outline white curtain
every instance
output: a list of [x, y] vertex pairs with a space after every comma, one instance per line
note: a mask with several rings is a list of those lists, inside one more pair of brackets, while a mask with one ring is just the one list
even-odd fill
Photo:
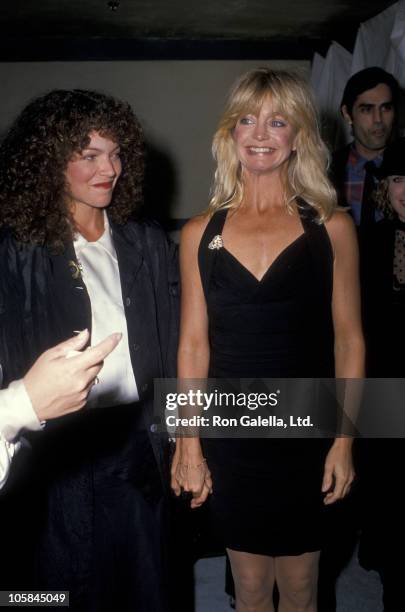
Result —
[[390, 55], [391, 47], [391, 34], [393, 30], [398, 6], [398, 4], [405, 4], [402, 2], [393, 5], [375, 17], [361, 24], [357, 36], [353, 54], [353, 58], [351, 70], [351, 75], [367, 67], [374, 66], [385, 68]]
[[405, 1], [397, 2], [397, 8], [393, 27], [390, 38], [391, 44], [390, 53], [385, 67], [387, 71], [391, 72], [396, 77], [400, 84], [401, 88], [405, 89]]
[[[314, 89], [321, 116], [327, 118], [324, 131], [324, 135], [332, 146], [350, 140], [350, 135], [340, 116], [340, 103], [344, 87], [349, 77], [353, 74], [367, 67], [380, 66], [395, 76], [404, 90], [405, 88], [405, 0], [401, 0], [390, 7], [375, 17], [361, 24], [356, 39], [353, 56], [336, 42], [332, 42], [325, 59], [315, 53], [312, 66], [311, 83]], [[333, 117], [336, 124], [332, 128], [333, 122]]]
[[338, 43], [332, 42], [325, 59], [317, 54], [315, 54], [311, 75], [311, 84], [314, 90], [321, 117], [323, 137], [333, 149], [342, 139], [346, 139], [345, 125], [340, 116], [339, 109], [344, 87], [347, 81], [351, 66], [352, 58], [351, 54]]

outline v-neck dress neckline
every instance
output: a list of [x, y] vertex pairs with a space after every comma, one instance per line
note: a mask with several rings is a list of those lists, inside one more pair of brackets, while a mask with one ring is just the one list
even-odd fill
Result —
[[[227, 379], [254, 379], [321, 377], [334, 377], [332, 303], [333, 257], [330, 241], [324, 226], [316, 222], [306, 210], [301, 217], [304, 232], [283, 249], [259, 280], [225, 248], [221, 235], [227, 212], [222, 210], [212, 216], [202, 237], [198, 254], [200, 274], [207, 306], [210, 354], [209, 377]], [[233, 550], [266, 555], [295, 555], [321, 549], [324, 521], [324, 508], [321, 490], [323, 463], [329, 444], [328, 440], [307, 439], [203, 438], [204, 453], [213, 477], [213, 494], [210, 499], [213, 522], [224, 545]]]

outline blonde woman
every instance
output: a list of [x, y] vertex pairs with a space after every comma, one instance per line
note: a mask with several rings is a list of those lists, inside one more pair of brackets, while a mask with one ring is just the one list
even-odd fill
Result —
[[[208, 212], [191, 220], [183, 230], [181, 244], [182, 302], [181, 335], [178, 357], [180, 378], [229, 377], [308, 377], [321, 376], [358, 377], [363, 374], [364, 352], [360, 321], [356, 239], [353, 225], [346, 213], [334, 212], [336, 196], [326, 176], [327, 154], [318, 132], [316, 114], [310, 92], [301, 77], [264, 68], [245, 73], [234, 87], [214, 138], [213, 149], [217, 165], [213, 195]], [[347, 494], [353, 478], [350, 440], [341, 438], [334, 440], [219, 439], [204, 440], [204, 450], [198, 438], [185, 438], [178, 444], [173, 470], [173, 489], [192, 491], [194, 508], [204, 503], [212, 490], [210, 504], [214, 520], [229, 554], [235, 583], [238, 612], [273, 612], [272, 591], [276, 581], [280, 594], [280, 609], [284, 612], [315, 612], [318, 558], [322, 543], [324, 508]]]

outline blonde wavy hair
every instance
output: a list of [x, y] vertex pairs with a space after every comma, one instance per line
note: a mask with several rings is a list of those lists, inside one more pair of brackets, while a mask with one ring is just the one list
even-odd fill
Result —
[[285, 71], [274, 71], [265, 67], [252, 70], [240, 77], [231, 90], [228, 101], [213, 140], [212, 151], [217, 164], [211, 198], [208, 209], [211, 214], [222, 208], [236, 208], [242, 202], [244, 190], [241, 165], [237, 156], [233, 139], [233, 131], [239, 118], [246, 114], [258, 114], [265, 99], [270, 96], [275, 114], [280, 115], [292, 126], [296, 133], [296, 152], [291, 155], [284, 180], [285, 202], [288, 209], [293, 213], [301, 198], [316, 210], [319, 222], [324, 222], [330, 217], [336, 205], [336, 192], [327, 176], [329, 160], [329, 152], [320, 135], [317, 113], [310, 88], [301, 76]]

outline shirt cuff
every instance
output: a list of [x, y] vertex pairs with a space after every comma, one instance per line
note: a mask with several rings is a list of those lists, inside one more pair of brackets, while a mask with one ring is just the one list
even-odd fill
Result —
[[6, 406], [7, 418], [1, 430], [3, 436], [9, 443], [17, 438], [23, 428], [34, 431], [40, 430], [42, 426], [34, 410], [29, 396], [26, 390], [23, 379], [12, 382], [7, 389], [1, 391], [1, 404]]
[[13, 457], [20, 447], [20, 443], [16, 442], [15, 444], [7, 442], [0, 434], [0, 489], [2, 488], [7, 480], [10, 469], [11, 464]]

